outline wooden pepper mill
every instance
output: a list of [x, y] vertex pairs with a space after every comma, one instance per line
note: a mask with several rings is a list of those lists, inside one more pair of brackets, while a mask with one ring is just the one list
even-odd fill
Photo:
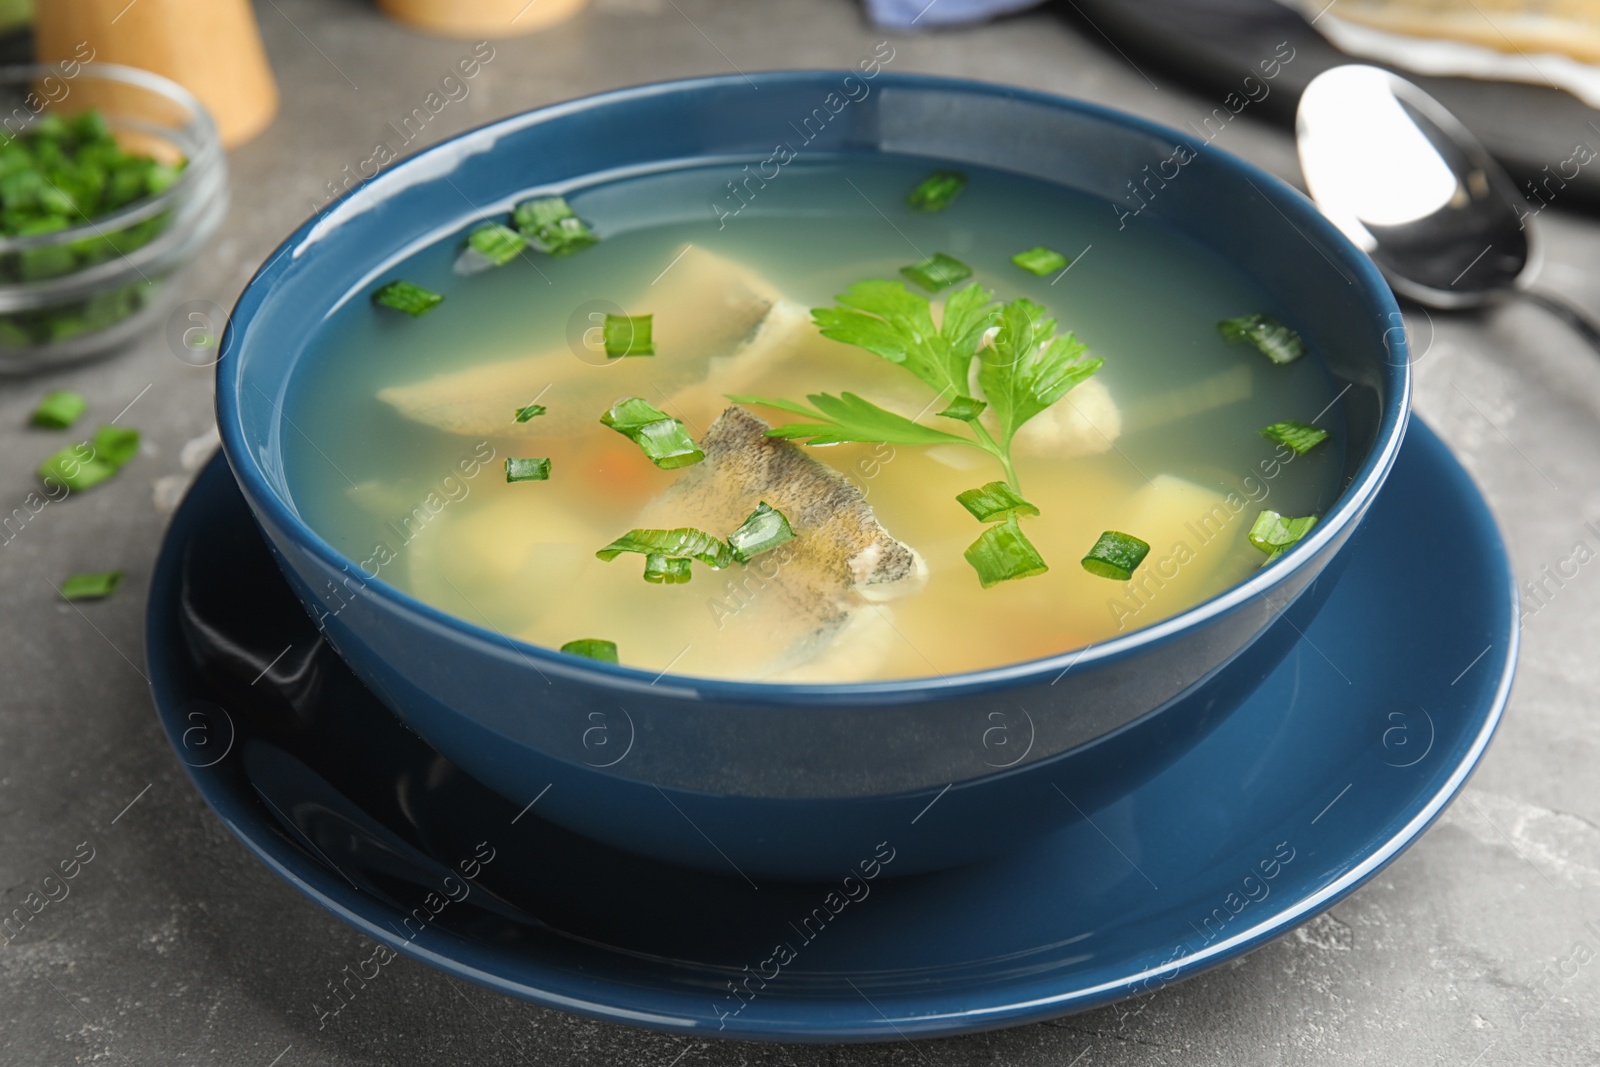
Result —
[[378, 0], [378, 6], [387, 14], [418, 29], [443, 36], [469, 38], [502, 38], [534, 32], [570, 18], [585, 6], [588, 0]]
[[82, 57], [79, 47], [86, 43], [96, 62], [115, 63], [152, 71], [183, 85], [204, 103], [217, 125], [224, 145], [231, 147], [249, 140], [270, 123], [278, 107], [278, 92], [248, 0], [108, 0], [46, 0], [38, 5], [35, 20], [36, 55], [41, 64]]

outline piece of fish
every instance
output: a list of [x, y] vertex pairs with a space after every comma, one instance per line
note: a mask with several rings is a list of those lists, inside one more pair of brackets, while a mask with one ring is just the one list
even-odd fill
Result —
[[724, 534], [737, 528], [763, 501], [785, 514], [796, 538], [750, 563], [747, 575], [729, 574], [749, 595], [729, 612], [739, 614], [738, 624], [761, 628], [767, 646], [781, 650], [764, 668], [768, 675], [791, 670], [828, 653], [831, 678], [865, 677], [889, 650], [880, 642], [862, 642], [836, 663], [835, 640], [870, 621], [860, 616], [883, 611], [879, 603], [917, 592], [927, 581], [927, 566], [915, 550], [894, 538], [878, 521], [859, 488], [791, 442], [765, 436], [769, 424], [740, 406], [731, 406], [718, 417], [699, 443], [706, 459], [687, 470], [642, 513], [638, 525], [649, 528], [689, 526]]
[[[656, 356], [606, 360], [603, 353], [582, 345], [483, 364], [380, 390], [377, 397], [404, 417], [446, 432], [477, 437], [510, 437], [567, 433], [586, 427], [618, 396], [632, 392], [656, 403], [680, 389], [706, 379], [714, 360], [731, 356], [746, 342], [756, 343], [761, 337], [760, 327], [780, 301], [778, 293], [755, 272], [738, 263], [691, 245], [655, 282], [631, 298], [625, 309], [629, 314], [651, 314]], [[514, 422], [511, 412], [541, 394], [548, 413], [525, 423]], [[592, 332], [603, 322], [603, 312], [595, 322], [577, 324]]]

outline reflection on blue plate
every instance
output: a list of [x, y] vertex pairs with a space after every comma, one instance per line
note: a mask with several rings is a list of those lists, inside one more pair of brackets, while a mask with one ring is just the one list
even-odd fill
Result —
[[234, 833], [282, 878], [375, 940], [445, 971], [545, 1005], [619, 1022], [708, 1036], [819, 1041], [876, 1040], [957, 1033], [1056, 1016], [1158, 988], [1256, 947], [1334, 904], [1412, 843], [1457, 792], [1486, 747], [1508, 696], [1517, 636], [1514, 582], [1495, 525], [1470, 480], [1432, 432], [1415, 420], [1395, 471], [1351, 545], [1349, 567], [1301, 643], [1243, 706], [1192, 751], [1120, 802], [1018, 854], [953, 871], [895, 879], [892, 838], [851, 877], [819, 884], [760, 884], [667, 866], [586, 840], [538, 819], [537, 801], [522, 810], [460, 772], [399, 724], [328, 650], [284, 583], [220, 457], [205, 470], [170, 527], [153, 583], [148, 616], [149, 665], [159, 716], [198, 789]]

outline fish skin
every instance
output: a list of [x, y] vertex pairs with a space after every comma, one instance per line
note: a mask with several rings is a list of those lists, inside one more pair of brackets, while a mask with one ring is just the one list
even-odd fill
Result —
[[915, 550], [894, 538], [878, 521], [859, 487], [788, 440], [766, 436], [769, 424], [737, 404], [724, 410], [699, 441], [706, 460], [688, 469], [641, 513], [639, 525], [654, 528], [692, 526], [722, 535], [737, 528], [762, 501], [784, 513], [797, 537], [777, 550], [781, 562], [761, 568], [761, 616], [750, 623], [778, 631], [776, 643], [785, 650], [770, 669], [790, 669], [821, 653], [862, 612], [877, 610], [877, 602], [911, 594], [926, 584], [927, 566]]

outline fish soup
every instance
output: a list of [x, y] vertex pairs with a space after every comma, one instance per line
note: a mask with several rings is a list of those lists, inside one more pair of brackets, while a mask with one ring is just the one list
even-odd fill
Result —
[[1204, 246], [1146, 217], [1121, 220], [1106, 202], [1003, 172], [939, 171], [923, 160], [876, 158], [792, 163], [762, 185], [727, 167], [693, 167], [617, 180], [523, 203], [395, 264], [339, 304], [300, 363], [285, 400], [284, 460], [295, 507], [364, 574], [501, 635], [653, 672], [770, 681], [847, 682], [955, 674], [1058, 654], [1131, 632], [1190, 608], [1250, 576], [1309, 530], [1342, 489], [1343, 425], [1332, 379], [1260, 288]]

